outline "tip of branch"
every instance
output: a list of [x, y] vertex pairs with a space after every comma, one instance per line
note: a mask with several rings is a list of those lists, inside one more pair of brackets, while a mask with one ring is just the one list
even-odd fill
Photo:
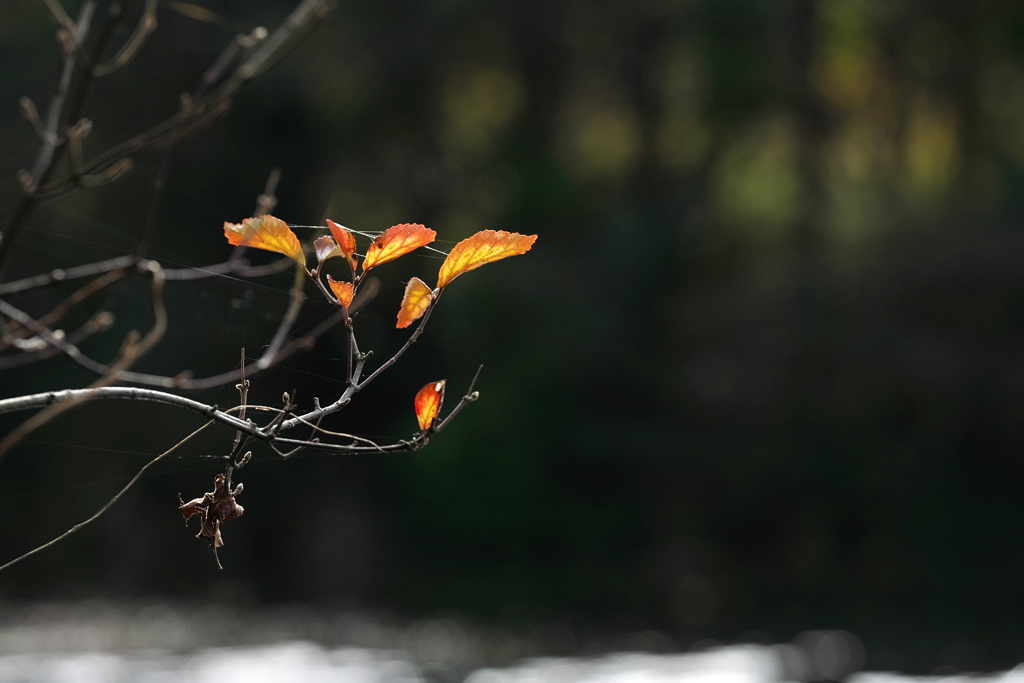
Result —
[[27, 96], [20, 97], [19, 103], [22, 115], [26, 119], [31, 121], [32, 120], [38, 119], [38, 112], [32, 99]]
[[36, 184], [34, 183], [30, 174], [26, 169], [20, 169], [17, 174], [18, 180], [23, 190], [26, 194], [30, 194], [34, 192], [36, 188]]

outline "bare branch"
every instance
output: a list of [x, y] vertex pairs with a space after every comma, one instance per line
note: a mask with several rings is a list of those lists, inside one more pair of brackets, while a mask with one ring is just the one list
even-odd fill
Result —
[[254, 28], [250, 34], [238, 34], [224, 50], [202, 76], [200, 90], [205, 94], [215, 83], [221, 79], [226, 69], [241, 53], [245, 49], [251, 49], [267, 38], [268, 33], [264, 26]]
[[238, 275], [242, 277], [253, 278], [263, 277], [282, 272], [292, 266], [296, 262], [289, 257], [285, 257], [266, 265], [258, 266], [251, 266], [247, 260], [235, 258], [221, 263], [208, 266], [179, 268], [166, 270], [167, 280], [182, 281], [198, 280], [223, 275]]
[[48, 273], [30, 277], [4, 284], [0, 284], [0, 296], [3, 296], [48, 286], [55, 283], [93, 276], [134, 265], [137, 259], [131, 256], [124, 256], [108, 260], [65, 269], [55, 269]]
[[[94, 280], [76, 291], [53, 309], [47, 315], [34, 322], [42, 328], [49, 328], [69, 311], [73, 307], [93, 294], [125, 276], [128, 268], [121, 268], [109, 272]], [[11, 334], [8, 339], [0, 339], [0, 350], [3, 350], [18, 339], [23, 339], [26, 335], [19, 331]]]
[[[193, 100], [191, 106], [150, 129], [98, 155], [85, 165], [83, 170], [88, 173], [99, 172], [121, 159], [141, 152], [166, 148], [200, 127], [207, 124], [227, 111], [231, 100], [240, 89], [271, 66], [286, 54], [289, 45], [304, 33], [309, 31], [331, 11], [332, 5], [329, 0], [303, 0], [282, 25], [263, 41], [233, 73], [207, 96]], [[65, 180], [46, 187], [44, 191], [59, 193], [66, 190], [65, 186], [69, 181]]]
[[[59, 349], [52, 347], [41, 340], [41, 347], [33, 350], [24, 350], [20, 353], [0, 357], [0, 370], [23, 366], [51, 358], [62, 353]], [[114, 316], [108, 311], [99, 311], [94, 315], [79, 328], [69, 333], [65, 334], [64, 339], [71, 345], [77, 345], [86, 339], [111, 327], [114, 321]]]
[[50, 12], [52, 17], [59, 27], [72, 32], [76, 26], [64, 9], [57, 0], [41, 0]]
[[384, 371], [396, 363], [399, 358], [416, 342], [424, 330], [427, 323], [439, 297], [435, 297], [429, 305], [420, 320], [420, 323], [403, 345], [394, 355], [383, 363], [356, 387], [357, 391], [362, 389], [371, 382]]
[[69, 160], [71, 167], [73, 173], [78, 174], [80, 169], [84, 162], [83, 145], [84, 139], [88, 136], [92, 129], [91, 119], [83, 118], [67, 129], [65, 134], [68, 150]]
[[346, 438], [351, 440], [353, 444], [360, 443], [373, 446], [374, 448], [378, 448], [377, 444], [370, 439], [347, 433], [333, 431], [320, 427], [318, 424], [304, 420], [300, 416], [295, 419], [313, 429], [315, 433], [325, 434], [327, 435]]
[[[106, 373], [93, 383], [92, 387], [102, 387], [110, 385], [118, 381], [119, 375], [147, 352], [161, 339], [167, 328], [167, 316], [163, 301], [163, 282], [162, 271], [156, 262], [150, 261], [147, 267], [152, 274], [151, 302], [154, 312], [155, 322], [149, 332], [139, 341], [137, 331], [133, 330], [126, 339], [119, 358], [110, 364]], [[53, 418], [75, 405], [74, 401], [54, 404], [49, 406], [19, 425], [0, 441], [0, 458], [20, 440]]]
[[[136, 264], [145, 271], [147, 261], [139, 261], [129, 256], [64, 270], [60, 269], [0, 286], [0, 295], [21, 292], [103, 272], [108, 274], [72, 295], [68, 300], [42, 319], [34, 320], [24, 312], [0, 299], [0, 312], [21, 324], [50, 346], [65, 354], [81, 366], [99, 375], [109, 373], [109, 366], [88, 357], [78, 348], [74, 339], [60, 335], [47, 327], [55, 320], [54, 316], [102, 286], [109, 284], [105, 277], [118, 278]], [[293, 287], [289, 309], [278, 329], [277, 342], [272, 342], [252, 374], [268, 369], [300, 350], [311, 347], [317, 338], [346, 319], [343, 312], [333, 315], [302, 336], [289, 342], [284, 341], [288, 331], [294, 323], [298, 304]], [[125, 371], [119, 375], [119, 380], [149, 386], [190, 390], [203, 390], [238, 380], [238, 369], [206, 378], [193, 380], [186, 371], [173, 377]], [[294, 262], [291, 258], [284, 258], [267, 266], [251, 267], [244, 261], [223, 263], [201, 269], [175, 269], [164, 271], [165, 279], [196, 279], [187, 276], [197, 274], [201, 277], [208, 277], [234, 271], [243, 274], [255, 272], [258, 276], [278, 272]], [[355, 313], [379, 292], [379, 282], [373, 278], [367, 280], [348, 311]], [[0, 359], [0, 368], [26, 364], [27, 360], [13, 362], [7, 359]], [[32, 358], [39, 360], [54, 355], [35, 353]]]
[[58, 349], [79, 365], [99, 375], [104, 375], [109, 371], [109, 367], [90, 358], [83, 353], [77, 347], [70, 343], [61, 335], [55, 333], [20, 310], [0, 299], [0, 312], [27, 328], [51, 346]]
[[270, 171], [263, 193], [258, 196], [256, 207], [252, 216], [259, 216], [268, 214], [273, 210], [277, 203], [276, 190], [281, 177], [281, 168], [276, 166]]
[[[98, 187], [115, 181], [120, 179], [129, 173], [134, 167], [134, 163], [132, 159], [128, 158], [121, 158], [100, 171], [95, 173], [81, 173], [76, 175], [77, 185], [83, 187]], [[49, 190], [43, 189], [40, 193], [40, 197], [45, 198], [56, 196], [62, 192], [53, 193]]]
[[[67, 51], [55, 93], [50, 103], [45, 121], [44, 140], [32, 169], [22, 181], [25, 192], [0, 239], [0, 274], [10, 250], [25, 218], [31, 210], [36, 200], [35, 195], [52, 170], [55, 154], [60, 142], [59, 129], [72, 78], [75, 72], [77, 47], [83, 44], [88, 34], [96, 4], [96, 0], [85, 0], [81, 6], [76, 24], [72, 28], [65, 27], [61, 28], [76, 49]], [[61, 10], [51, 6], [49, 1], [47, 5], [60, 24], [68, 16]], [[56, 6], [56, 0], [51, 0], [52, 4]]]
[[146, 6], [132, 34], [111, 60], [92, 68], [93, 75], [99, 77], [106, 76], [129, 63], [133, 59], [157, 25], [156, 16], [157, 0], [146, 0]]
[[97, 400], [120, 400], [156, 402], [188, 410], [235, 429], [239, 428], [254, 434], [255, 428], [233, 416], [214, 407], [191, 399], [166, 392], [137, 387], [112, 387], [69, 389], [45, 392], [0, 400], [0, 414], [46, 407], [53, 404], [70, 401], [81, 402]]
[[[295, 417], [277, 424], [276, 434], [269, 433], [266, 428], [261, 428], [251, 422], [242, 420], [226, 411], [221, 411], [215, 407], [171, 393], [136, 387], [105, 386], [92, 388], [59, 390], [0, 400], [0, 414], [42, 408], [64, 402], [71, 402], [75, 405], [95, 400], [119, 400], [156, 402], [194, 412], [270, 445], [297, 446], [315, 450], [342, 454], [351, 453], [393, 452], [419, 449], [417, 439], [381, 446], [375, 445], [357, 446], [281, 437], [280, 433], [297, 425], [305, 425]], [[335, 412], [337, 408], [332, 411], [329, 405], [323, 412]]]
[[[240, 370], [235, 369], [214, 376], [198, 379], [192, 379], [183, 373], [175, 377], [168, 377], [130, 372], [122, 373], [121, 379], [126, 382], [192, 391], [199, 391], [214, 388], [231, 382], [238, 381], [241, 375]], [[273, 366], [297, 352], [312, 347], [316, 339], [344, 320], [342, 316], [336, 313], [305, 335], [283, 345], [273, 357], [269, 359], [265, 367], [258, 367], [248, 370], [251, 377]]]
[[43, 123], [39, 116], [37, 108], [31, 98], [24, 96], [19, 101], [23, 117], [30, 123], [40, 142], [46, 142], [47, 132]]
[[[241, 382], [236, 387], [240, 395], [240, 401], [239, 418], [244, 420], [247, 404], [247, 398], [250, 385], [249, 381], [245, 376], [245, 349], [243, 347], [240, 353], [240, 366]], [[237, 430], [235, 440], [229, 455], [229, 459], [233, 464], [236, 458], [244, 444], [243, 433]], [[228, 468], [228, 485], [230, 489], [231, 479], [230, 474], [232, 469], [230, 465]]]
[[[64, 117], [76, 121], [90, 84], [93, 70], [87, 68], [68, 106], [70, 84], [77, 64], [92, 64], [79, 57], [80, 49], [87, 35], [97, 0], [84, 0], [74, 31], [62, 28], [68, 47], [56, 93], [51, 101], [45, 125], [45, 138], [31, 172], [25, 171], [22, 182], [25, 192], [0, 239], [0, 273], [23, 223], [39, 199], [57, 196], [82, 185], [95, 185], [115, 180], [130, 169], [130, 156], [143, 152], [165, 149], [224, 114], [238, 91], [284, 56], [295, 42], [327, 16], [333, 7], [331, 0], [303, 0], [279, 28], [257, 46], [231, 75], [210, 94], [194, 100], [180, 112], [150, 129], [100, 154], [73, 171], [69, 177], [47, 184], [55, 165], [57, 151], [63, 143], [59, 128]], [[133, 46], [148, 34], [148, 7], [133, 38], [125, 46]], [[116, 21], [115, 16], [106, 26], [93, 50], [95, 56], [100, 54]], [[138, 47], [129, 47], [128, 58]], [[55, 8], [51, 7], [51, 13], [57, 15]], [[155, 6], [155, 0], [146, 1]]]
[[257, 368], [264, 369], [270, 366], [294, 323], [305, 299], [303, 292], [303, 286], [305, 282], [305, 268], [299, 264], [296, 268], [294, 281], [289, 293], [290, 299], [288, 307], [269, 345], [257, 363]]
[[449, 413], [443, 420], [436, 422], [431, 426], [430, 431], [436, 433], [444, 429], [462, 410], [468, 403], [476, 401], [479, 397], [479, 392], [474, 390], [475, 384], [483, 367], [481, 364], [477, 370], [471, 383], [465, 394], [460, 401]]
[[[62, 336], [40, 324], [22, 311], [0, 299], [0, 312], [29, 329], [47, 344], [56, 349], [84, 368], [99, 375], [110, 373], [110, 366], [96, 361], [83, 353], [71, 338]], [[206, 378], [192, 379], [186, 371], [173, 377], [128, 371], [121, 371], [118, 376], [119, 381], [158, 387], [195, 391], [210, 389], [238, 380], [241, 372], [236, 369]], [[254, 375], [272, 367], [297, 352], [311, 347], [317, 339], [329, 330], [345, 320], [344, 313], [339, 311], [319, 324], [306, 334], [290, 342], [281, 344], [273, 354], [265, 353], [250, 374]]]

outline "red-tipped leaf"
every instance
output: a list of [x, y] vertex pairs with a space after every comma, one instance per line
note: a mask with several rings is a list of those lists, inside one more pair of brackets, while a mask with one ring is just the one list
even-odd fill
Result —
[[355, 254], [357, 246], [354, 235], [345, 227], [329, 219], [326, 222], [331, 234], [336, 242], [342, 253], [346, 258], [350, 258]]
[[415, 409], [421, 431], [425, 431], [431, 427], [440, 410], [443, 400], [446, 380], [441, 380], [424, 386], [417, 394], [415, 398]]

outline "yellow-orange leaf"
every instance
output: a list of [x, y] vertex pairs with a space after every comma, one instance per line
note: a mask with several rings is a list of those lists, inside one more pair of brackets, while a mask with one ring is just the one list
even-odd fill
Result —
[[318, 238], [314, 241], [314, 248], [317, 259], [320, 262], [332, 257], [343, 255], [339, 246], [331, 236], [325, 235]]
[[245, 219], [241, 224], [224, 223], [224, 231], [229, 243], [235, 246], [244, 246], [273, 251], [284, 254], [294, 259], [301, 265], [305, 266], [305, 258], [300, 241], [284, 221], [269, 215]]
[[395, 259], [415, 249], [430, 243], [434, 240], [436, 232], [420, 224], [399, 224], [391, 227], [375, 239], [370, 245], [363, 263], [363, 272], [378, 265]]
[[335, 281], [329, 274], [327, 280], [330, 288], [339, 301], [341, 305], [347, 308], [352, 302], [354, 295], [354, 289], [352, 283]]
[[441, 380], [424, 386], [417, 394], [415, 398], [415, 409], [420, 428], [424, 431], [431, 427], [442, 405], [446, 380]]
[[350, 258], [355, 254], [357, 246], [355, 237], [349, 230], [333, 221], [329, 219], [326, 222], [331, 234], [336, 242], [342, 253], [346, 258]]
[[429, 286], [418, 278], [412, 277], [407, 285], [397, 318], [396, 328], [405, 328], [424, 314], [430, 304], [432, 297], [432, 292]]
[[522, 254], [530, 250], [538, 235], [524, 235], [503, 231], [483, 230], [458, 243], [447, 256], [440, 269], [438, 279], [438, 288], [443, 288], [458, 276], [482, 265], [512, 256]]

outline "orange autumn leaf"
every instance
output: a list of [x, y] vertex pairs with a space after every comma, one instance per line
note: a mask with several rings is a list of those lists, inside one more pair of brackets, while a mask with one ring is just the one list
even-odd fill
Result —
[[371, 268], [399, 257], [433, 241], [436, 235], [435, 231], [431, 230], [420, 224], [399, 224], [391, 227], [375, 239], [370, 245], [363, 263], [363, 272]]
[[339, 246], [331, 236], [325, 235], [317, 238], [314, 242], [314, 249], [318, 262], [322, 262], [332, 257], [342, 255], [342, 252]]
[[356, 251], [357, 245], [354, 235], [347, 229], [343, 226], [327, 218], [327, 225], [342, 254], [347, 258], [351, 259]]
[[346, 282], [340, 282], [336, 281], [328, 274], [327, 278], [328, 284], [330, 288], [339, 301], [341, 305], [347, 308], [352, 302], [354, 295], [354, 289], [352, 283]]
[[305, 258], [300, 241], [284, 221], [269, 215], [245, 219], [241, 224], [224, 223], [224, 231], [229, 243], [235, 246], [243, 246], [257, 248], [281, 253], [292, 258], [301, 265], [305, 266]]
[[414, 277], [408, 282], [397, 318], [396, 328], [405, 328], [424, 314], [432, 300], [432, 291], [428, 285], [418, 278]]
[[538, 235], [524, 235], [503, 231], [483, 230], [458, 243], [451, 251], [440, 268], [437, 285], [440, 290], [458, 276], [482, 265], [512, 256], [522, 254], [530, 250]]
[[446, 380], [441, 380], [425, 385], [417, 394], [415, 398], [415, 409], [420, 428], [424, 432], [431, 427], [442, 405]]

